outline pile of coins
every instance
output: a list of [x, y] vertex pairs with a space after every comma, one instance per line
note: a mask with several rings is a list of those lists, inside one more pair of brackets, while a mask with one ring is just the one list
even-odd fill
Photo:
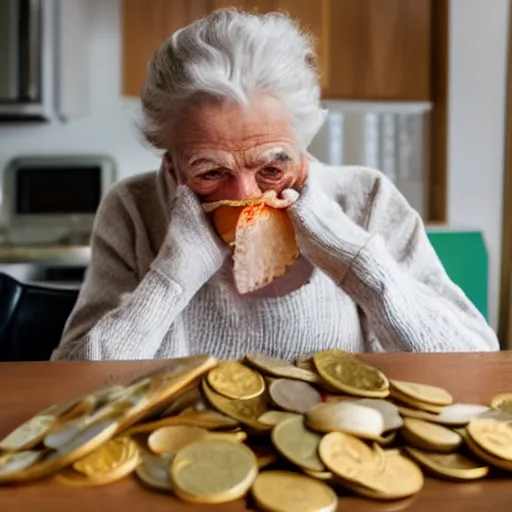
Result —
[[494, 469], [512, 471], [512, 394], [497, 395], [488, 405], [454, 403], [449, 391], [433, 386], [390, 379], [376, 368], [363, 362], [357, 355], [338, 350], [328, 350], [292, 363], [257, 353], [248, 354], [242, 361], [217, 361], [208, 355], [172, 360], [166, 366], [122, 384], [96, 390], [65, 404], [53, 405], [28, 420], [0, 441], [0, 485], [21, 484], [48, 477], [61, 484], [79, 487], [106, 485], [128, 477], [137, 479], [146, 489], [167, 492], [188, 503], [218, 504], [246, 497], [258, 509], [269, 511], [334, 511], [345, 494], [355, 494], [374, 500], [398, 500], [421, 492], [425, 474], [452, 480], [472, 480], [484, 478]]

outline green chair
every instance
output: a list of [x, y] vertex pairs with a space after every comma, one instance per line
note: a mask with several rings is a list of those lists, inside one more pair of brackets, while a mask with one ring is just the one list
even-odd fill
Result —
[[464, 292], [486, 319], [488, 319], [488, 257], [482, 233], [477, 230], [459, 230], [442, 227], [427, 226], [427, 232], [429, 239], [450, 277]]

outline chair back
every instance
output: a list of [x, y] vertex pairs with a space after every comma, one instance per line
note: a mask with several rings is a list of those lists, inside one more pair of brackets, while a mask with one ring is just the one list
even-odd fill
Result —
[[65, 323], [74, 306], [78, 296], [78, 290], [74, 289], [51, 287], [22, 283], [8, 275], [0, 273], [0, 361], [42, 361], [49, 360], [53, 351], [59, 344]]

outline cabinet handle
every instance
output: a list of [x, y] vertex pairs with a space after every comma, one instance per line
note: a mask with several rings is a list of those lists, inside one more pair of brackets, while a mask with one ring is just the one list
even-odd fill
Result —
[[28, 32], [27, 71], [25, 87], [25, 94], [30, 101], [37, 101], [39, 98], [39, 77], [41, 54], [41, 37], [41, 0], [29, 0], [28, 5]]

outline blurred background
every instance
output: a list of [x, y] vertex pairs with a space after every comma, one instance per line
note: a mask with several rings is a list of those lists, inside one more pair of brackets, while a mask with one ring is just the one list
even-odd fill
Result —
[[330, 115], [309, 151], [328, 164], [367, 165], [384, 171], [424, 219], [430, 239], [450, 276], [464, 291], [498, 332], [503, 349], [512, 347], [511, 261], [512, 257], [512, 158], [507, 154], [512, 137], [512, 89], [509, 85], [510, 7], [508, 0], [13, 0], [0, 0], [0, 271], [26, 281], [62, 286], [79, 286], [89, 259], [89, 238], [96, 208], [106, 190], [117, 180], [159, 167], [160, 154], [143, 143], [137, 128], [139, 112], [138, 98], [150, 54], [175, 30], [218, 7], [233, 6], [261, 11], [282, 10], [289, 12], [316, 36], [322, 76], [323, 99]]

